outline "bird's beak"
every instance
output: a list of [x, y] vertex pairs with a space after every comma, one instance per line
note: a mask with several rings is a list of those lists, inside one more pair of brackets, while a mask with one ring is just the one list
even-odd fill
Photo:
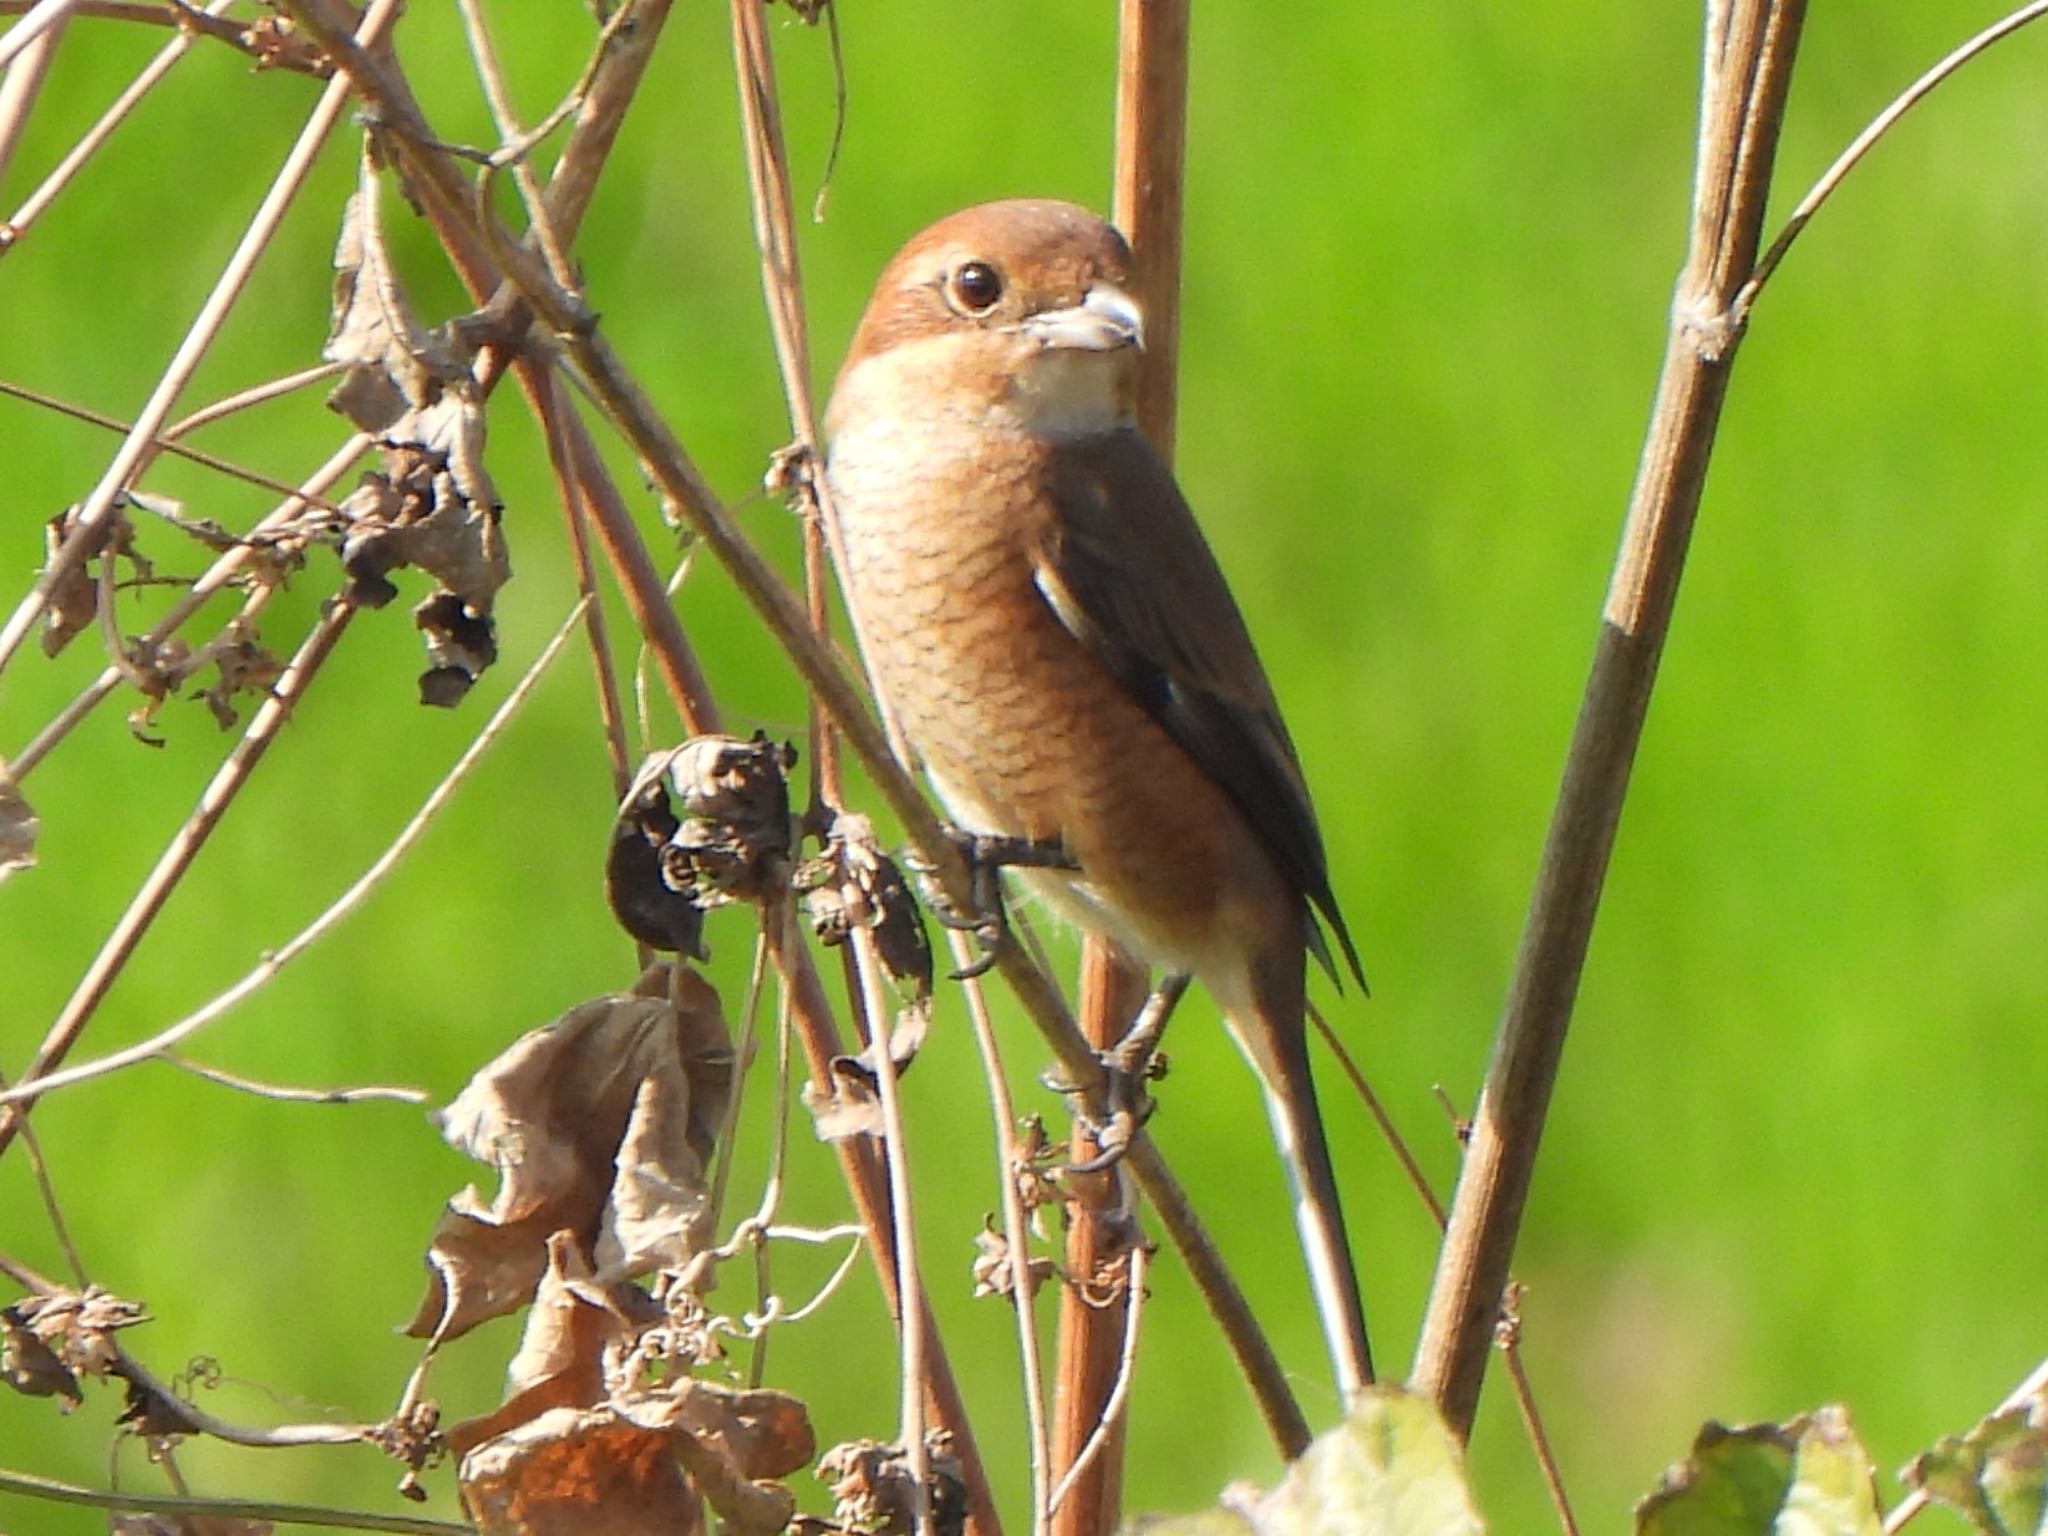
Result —
[[1024, 321], [1024, 329], [1048, 348], [1101, 352], [1143, 347], [1143, 318], [1134, 300], [1118, 287], [1098, 283], [1087, 290], [1080, 305], [1037, 313]]

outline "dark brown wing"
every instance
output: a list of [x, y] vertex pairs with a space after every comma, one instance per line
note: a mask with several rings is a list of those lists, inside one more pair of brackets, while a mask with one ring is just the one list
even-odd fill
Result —
[[[1364, 985], [1360, 961], [1331, 891], [1325, 855], [1308, 791], [1273, 695], [1234, 600], [1169, 469], [1141, 435], [1130, 431], [1065, 443], [1047, 464], [1048, 494], [1061, 513], [1056, 536], [1037, 555], [1036, 583], [1065, 627], [1083, 642], [1243, 812], [1285, 875], [1328, 923], [1353, 975]], [[1337, 970], [1313, 915], [1307, 923], [1307, 945], [1334, 978]]]

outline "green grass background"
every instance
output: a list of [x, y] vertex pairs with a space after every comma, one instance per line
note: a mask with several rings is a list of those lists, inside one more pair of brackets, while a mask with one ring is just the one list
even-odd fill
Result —
[[[1806, 235], [1765, 298], [1741, 357], [1520, 1246], [1528, 1361], [1588, 1530], [1613, 1530], [1705, 1419], [1756, 1420], [1846, 1401], [1885, 1472], [1986, 1409], [2043, 1354], [2048, 1161], [2048, 714], [2043, 356], [2048, 356], [2048, 34], [2027, 34], [1975, 66], [1887, 140]], [[1180, 471], [1257, 635], [1307, 763], [1375, 995], [1330, 1006], [1428, 1167], [1447, 1185], [1455, 1157], [1432, 1084], [1469, 1106], [1483, 1068], [1594, 632], [1681, 257], [1698, 62], [1693, 8], [1536, 0], [1522, 6], [1196, 8]], [[232, 1379], [207, 1405], [244, 1420], [384, 1414], [408, 1370], [422, 1246], [445, 1196], [476, 1175], [411, 1108], [279, 1106], [150, 1068], [62, 1093], [34, 1116], [72, 1232], [94, 1278], [152, 1310], [129, 1344], [167, 1374], [206, 1354]], [[198, 1044], [203, 1060], [294, 1084], [409, 1081], [444, 1100], [513, 1036], [631, 978], [598, 888], [611, 799], [585, 665], [566, 662], [400, 873], [333, 939]], [[452, 715], [412, 702], [420, 654], [403, 605], [365, 617], [86, 1035], [95, 1053], [158, 1029], [296, 931], [382, 847], [564, 613], [573, 589], [540, 456], [509, 393], [492, 444], [518, 576], [501, 605], [504, 664]], [[1026, 192], [1107, 201], [1114, 40], [1110, 6], [983, 0], [847, 8], [847, 134], [825, 221], [802, 232], [822, 390], [881, 262], [917, 226], [965, 202]], [[125, 416], [138, 410], [311, 103], [315, 87], [203, 45], [0, 266], [0, 376]], [[578, 249], [606, 332], [760, 542], [793, 569], [793, 520], [751, 493], [786, 428], [757, 286], [723, 8], [680, 6]], [[226, 746], [201, 707], [174, 700], [151, 751], [107, 709], [28, 782], [45, 824], [40, 868], [0, 888], [0, 1065], [16, 1073]], [[1178, 1024], [1157, 1132], [1268, 1320], [1314, 1419], [1335, 1413], [1252, 1084], [1198, 1004]], [[1004, 1500], [1024, 1526], [1025, 1454], [1008, 1313], [967, 1299], [971, 1232], [994, 1202], [987, 1105], [953, 1005], [907, 1086], [928, 1274]], [[1256, 1417], [1175, 1261], [1161, 1259], [1131, 1431], [1130, 1506], [1189, 1509], [1277, 1469]], [[1780, 212], [1894, 92], [1996, 7], [1817, 7], [1791, 98]], [[195, 404], [313, 361], [325, 334], [331, 243], [356, 156], [337, 138], [188, 399]], [[1382, 1361], [1405, 1369], [1426, 1291], [1433, 1234], [1358, 1107], [1328, 1094]], [[893, 1433], [893, 1345], [866, 1272], [817, 1318], [778, 1339], [770, 1379], [809, 1401], [823, 1441]], [[0, 400], [8, 582], [26, 588], [46, 518], [91, 488], [112, 438]], [[800, 735], [802, 694], [708, 561], [680, 602], [734, 724]], [[14, 206], [160, 37], [88, 21], [74, 25], [0, 205]], [[181, 1460], [200, 1490], [395, 1508], [395, 1470], [365, 1451], [253, 1453], [198, 1443]], [[79, 1415], [0, 1395], [0, 1466], [103, 1484], [116, 1397], [97, 1389]], [[499, 3], [500, 41], [529, 119], [567, 87], [592, 35], [577, 6]], [[446, 138], [489, 139], [450, 5], [420, 3], [403, 25], [402, 56]], [[834, 103], [826, 39], [775, 14], [785, 110], [802, 195], [822, 177]], [[1544, 1496], [1496, 1375], [1471, 1451], [1482, 1504], [1502, 1532], [1545, 1528]], [[305, 472], [339, 431], [311, 397], [215, 428], [205, 445], [280, 476]], [[0, 752], [13, 752], [98, 666], [89, 638], [52, 663], [29, 650], [0, 682]], [[493, 1405], [515, 1331], [499, 1323], [449, 1349], [435, 1386], [453, 1418]], [[0, 1162], [0, 1249], [54, 1274], [62, 1264], [19, 1151]], [[235, 526], [266, 506], [259, 492], [169, 464], [149, 484]], [[393, 197], [395, 244], [429, 321], [460, 306], [427, 237]], [[799, 1125], [792, 1219], [843, 1215], [834, 1168]], [[264, 631], [288, 650], [335, 575], [317, 556]], [[91, 1514], [0, 1498], [0, 1531], [97, 1530]], [[740, 914], [713, 924], [714, 979], [738, 997], [750, 938]], [[1036, 1040], [1015, 1023], [1005, 1038], [1020, 1082], [1040, 1069]], [[796, 1253], [776, 1273], [800, 1296], [824, 1261]], [[197, 556], [150, 532], [162, 568], [192, 572]], [[131, 1447], [122, 1481], [158, 1486]]]

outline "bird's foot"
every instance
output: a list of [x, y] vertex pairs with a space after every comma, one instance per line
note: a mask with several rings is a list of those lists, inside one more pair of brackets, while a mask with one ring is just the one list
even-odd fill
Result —
[[935, 879], [933, 867], [911, 852], [904, 861], [919, 877], [929, 912], [945, 927], [973, 934], [981, 952], [978, 958], [950, 974], [954, 980], [969, 980], [987, 973], [995, 964], [1009, 931], [1000, 873], [1007, 867], [1073, 869], [1078, 867], [1061, 845], [1002, 835], [973, 832], [949, 826], [945, 830], [970, 870], [972, 909], [962, 912]]
[[1084, 1123], [1083, 1128], [1100, 1149], [1095, 1157], [1070, 1165], [1075, 1173], [1096, 1172], [1115, 1164], [1157, 1107], [1145, 1084], [1165, 1078], [1169, 1061], [1158, 1048], [1165, 1026], [1191, 980], [1186, 973], [1171, 973], [1162, 978], [1119, 1043], [1097, 1054], [1103, 1073], [1107, 1113], [1099, 1124]]
[[1142, 1071], [1134, 1076], [1113, 1063], [1117, 1051], [1100, 1053], [1104, 1072], [1103, 1090], [1108, 1112], [1099, 1120], [1084, 1113], [1076, 1113], [1077, 1126], [1097, 1147], [1095, 1156], [1069, 1163], [1068, 1172], [1075, 1174], [1099, 1173], [1108, 1169], [1121, 1160], [1158, 1105], [1145, 1088], [1148, 1081], [1164, 1072], [1165, 1057], [1156, 1056], [1147, 1061]]

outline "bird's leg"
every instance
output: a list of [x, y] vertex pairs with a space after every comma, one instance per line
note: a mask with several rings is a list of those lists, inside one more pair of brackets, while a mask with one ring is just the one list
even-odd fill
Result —
[[1090, 1131], [1100, 1150], [1096, 1157], [1072, 1166], [1074, 1172], [1093, 1172], [1108, 1167], [1121, 1157], [1154, 1107], [1143, 1086], [1150, 1079], [1163, 1074], [1164, 1060], [1156, 1054], [1166, 1025], [1192, 978], [1184, 971], [1163, 976], [1120, 1041], [1100, 1055], [1106, 1078], [1105, 1090], [1110, 1112], [1104, 1124]]
[[951, 974], [954, 980], [968, 980], [984, 974], [992, 967], [1008, 931], [1001, 876], [1004, 867], [1017, 867], [1074, 870], [1079, 868], [1061, 844], [1005, 835], [973, 832], [949, 826], [945, 830], [967, 864], [972, 884], [972, 909], [961, 913], [932, 878], [932, 868], [910, 854], [905, 860], [922, 878], [928, 909], [943, 926], [973, 933], [982, 951], [981, 957]]

